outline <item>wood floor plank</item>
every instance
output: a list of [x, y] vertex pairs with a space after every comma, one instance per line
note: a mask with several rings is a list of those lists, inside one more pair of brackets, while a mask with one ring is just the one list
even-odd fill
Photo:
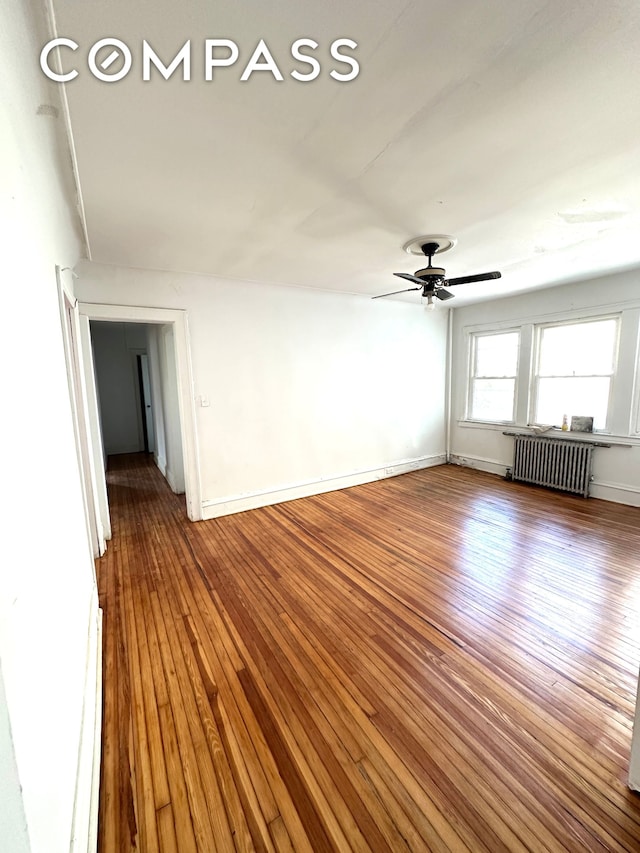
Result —
[[171, 643], [175, 676], [175, 681], [171, 686], [170, 693], [173, 712], [179, 734], [183, 766], [189, 766], [191, 771], [187, 779], [190, 807], [199, 848], [228, 853], [233, 849], [230, 829], [225, 808], [209, 750], [209, 742], [206, 737], [207, 727], [200, 712], [189, 675], [195, 672], [195, 667], [189, 666], [185, 656], [185, 647], [188, 641], [182, 632], [183, 626], [182, 618], [173, 601], [165, 597], [163, 601], [165, 626], [178, 641]]
[[182, 498], [172, 493], [147, 454], [110, 457], [108, 481], [113, 537], [106, 554], [96, 562], [103, 619], [104, 697], [99, 843], [101, 853], [156, 853], [392, 851], [573, 853], [640, 850], [640, 797], [625, 786], [640, 655], [640, 510], [506, 482], [480, 472], [445, 466], [197, 524], [187, 521]]
[[126, 572], [123, 576], [124, 612], [126, 624], [126, 642], [129, 652], [129, 678], [131, 686], [131, 711], [133, 768], [135, 775], [135, 802], [137, 818], [136, 822], [140, 835], [139, 846], [150, 850], [159, 846], [157, 834], [156, 813], [156, 806], [151, 765], [151, 751], [147, 731], [147, 719], [152, 720], [153, 711], [148, 709], [149, 701], [145, 702], [142, 680], [141, 653], [141, 644], [136, 622], [136, 611], [140, 610], [134, 597], [130, 575]]
[[[238, 583], [244, 587], [245, 593], [247, 600], [254, 612], [258, 611], [260, 604], [258, 599], [252, 599], [250, 589], [239, 578]], [[284, 640], [280, 632], [275, 629], [278, 636], [274, 643], [282, 653], [281, 657], [287, 658], [287, 644]], [[496, 846], [496, 838], [491, 838], [485, 849], [492, 850], [500, 849]], [[380, 837], [374, 844], [374, 849], [384, 850], [384, 842]], [[263, 626], [259, 632], [262, 635], [269, 633], [273, 630], [270, 626]], [[341, 789], [345, 798], [347, 793], [347, 787], [343, 779]], [[442, 793], [442, 788], [446, 783], [446, 779], [442, 777], [438, 788]], [[267, 596], [266, 590], [260, 590], [259, 597], [264, 600]], [[313, 697], [309, 696], [310, 701], [306, 704], [308, 708], [313, 708]], [[298, 687], [299, 692], [305, 694], [306, 690], [304, 684]], [[324, 738], [318, 737], [314, 741], [321, 742], [326, 739], [326, 734]], [[462, 809], [470, 809], [468, 802], [462, 805]], [[340, 755], [340, 746], [338, 745], [335, 749], [336, 754]], [[312, 727], [313, 723], [310, 718], [307, 725]], [[287, 680], [287, 676], [283, 674], [281, 680]], [[333, 775], [336, 776], [338, 771], [335, 768]], [[338, 720], [343, 716], [338, 712]], [[367, 651], [363, 649], [363, 656]], [[294, 694], [298, 691], [294, 689]], [[355, 760], [359, 760], [359, 755]], [[329, 738], [333, 740], [330, 735]], [[396, 840], [396, 847], [398, 843]], [[462, 832], [464, 836], [464, 830]]]
[[[226, 769], [232, 768], [245, 804], [244, 815], [252, 825], [251, 834], [259, 849], [272, 849], [271, 827], [278, 831], [278, 842], [284, 843], [285, 835], [279, 828], [278, 821], [282, 816], [291, 836], [296, 839], [297, 849], [306, 850], [309, 844], [300, 819], [272, 760], [261, 727], [254, 717], [246, 696], [241, 690], [233, 690], [232, 684], [240, 684], [244, 666], [231, 636], [226, 636], [226, 642], [218, 643], [223, 622], [215, 624], [216, 620], [224, 619], [226, 611], [216, 599], [216, 619], [210, 619], [207, 625], [203, 617], [202, 597], [197, 597], [198, 577], [192, 577], [193, 585], [183, 585], [184, 600], [191, 617], [200, 627], [200, 640], [202, 647], [199, 666], [205, 687], [210, 683], [215, 669], [215, 680], [221, 686], [215, 690], [215, 698], [211, 705], [215, 721], [224, 746], [224, 753], [229, 762], [229, 768], [225, 768], [223, 761], [218, 764], [219, 771], [224, 777]], [[225, 789], [226, 805], [230, 808], [235, 794], [230, 786]], [[219, 702], [221, 689], [227, 700], [223, 705]], [[242, 849], [238, 835], [234, 833], [236, 844]], [[213, 667], [209, 675], [208, 663]], [[202, 673], [203, 665], [207, 671]]]

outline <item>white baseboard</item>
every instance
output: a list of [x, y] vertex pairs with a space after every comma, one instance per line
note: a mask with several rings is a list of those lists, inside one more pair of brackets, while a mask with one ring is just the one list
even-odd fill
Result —
[[206, 520], [261, 507], [358, 485], [446, 463], [445, 453], [434, 456], [422, 457], [409, 460], [402, 460], [380, 468], [359, 471], [348, 474], [281, 487], [277, 489], [257, 492], [209, 501], [202, 501], [202, 519]]
[[171, 469], [167, 468], [166, 473], [166, 479], [171, 489], [175, 494], [180, 495], [185, 494], [185, 490], [184, 481], [179, 485], [176, 478]]
[[155, 456], [155, 461], [158, 468], [164, 477], [166, 478], [166, 472], [167, 468], [166, 463], [166, 458], [159, 456]]
[[164, 458], [160, 457], [154, 456], [154, 460], [156, 465], [167, 482], [172, 491], [176, 494], [184, 494], [185, 492], [184, 486], [181, 488], [177, 485], [175, 477]]
[[488, 459], [470, 455], [460, 455], [454, 454], [450, 456], [450, 463], [465, 467], [472, 468], [499, 475], [504, 477], [507, 470], [510, 466], [496, 460]]
[[97, 846], [102, 715], [102, 610], [98, 607], [96, 592], [91, 613], [87, 651], [87, 663], [85, 683], [85, 690], [80, 740], [70, 853], [95, 853]]
[[[590, 485], [589, 492], [590, 497], [632, 506], [640, 506], [640, 490], [624, 484], [609, 483], [593, 480]], [[511, 466], [494, 460], [473, 456], [451, 455], [450, 463], [485, 471], [503, 476]]]
[[640, 490], [624, 484], [608, 483], [596, 480], [593, 480], [590, 486], [590, 496], [596, 498], [632, 506], [640, 507]]

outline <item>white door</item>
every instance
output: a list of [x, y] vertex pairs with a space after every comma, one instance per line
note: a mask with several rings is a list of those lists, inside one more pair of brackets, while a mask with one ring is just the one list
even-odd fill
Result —
[[140, 361], [142, 393], [147, 438], [148, 452], [153, 453], [155, 450], [155, 433], [153, 417], [151, 390], [151, 385], [148, 355], [146, 353], [139, 355]]

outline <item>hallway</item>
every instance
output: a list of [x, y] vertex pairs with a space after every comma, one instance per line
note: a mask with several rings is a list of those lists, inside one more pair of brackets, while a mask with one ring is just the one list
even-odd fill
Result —
[[245, 850], [358, 851], [629, 851], [640, 849], [640, 798], [625, 787], [640, 645], [640, 510], [507, 483], [492, 475], [446, 466], [197, 524], [187, 522], [183, 498], [172, 493], [147, 454], [110, 457], [108, 482], [113, 531], [107, 554], [96, 562], [104, 622], [104, 718], [99, 841], [102, 853], [173, 851], [180, 853]]

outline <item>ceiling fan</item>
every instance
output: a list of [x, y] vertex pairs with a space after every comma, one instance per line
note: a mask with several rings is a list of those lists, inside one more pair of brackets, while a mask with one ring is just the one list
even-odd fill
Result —
[[428, 258], [428, 264], [425, 268], [417, 270], [414, 274], [402, 273], [394, 273], [394, 275], [416, 284], [417, 286], [372, 297], [376, 299], [411, 291], [422, 291], [421, 296], [427, 298], [427, 308], [435, 308], [434, 297], [440, 300], [448, 300], [455, 296], [445, 288], [456, 285], [501, 278], [501, 273], [497, 271], [446, 279], [445, 268], [432, 266], [432, 259], [435, 254], [449, 250], [455, 243], [455, 239], [438, 234], [436, 237], [428, 237], [418, 238], [409, 242], [404, 247], [406, 251], [416, 254], [422, 254]]

